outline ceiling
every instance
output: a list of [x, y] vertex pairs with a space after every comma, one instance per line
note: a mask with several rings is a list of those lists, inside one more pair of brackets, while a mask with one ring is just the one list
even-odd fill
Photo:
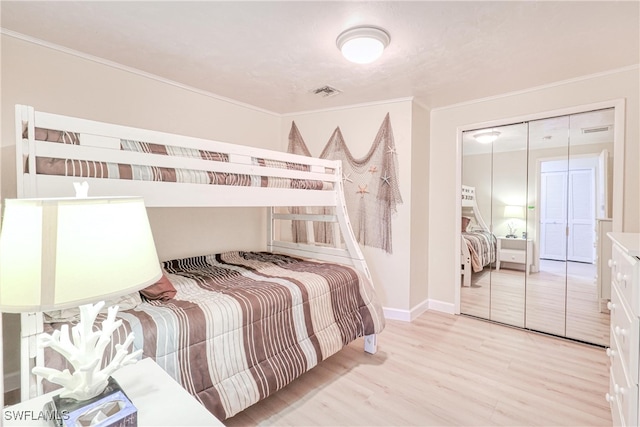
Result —
[[[277, 113], [287, 113], [322, 109], [412, 96], [427, 107], [437, 107], [523, 89], [638, 64], [640, 48], [640, 13], [638, 1], [532, 2], [385, 1], [381, 2], [343, 1], [227, 1], [83, 1], [0, 1], [1, 26], [5, 34], [43, 41], [217, 95]], [[372, 64], [360, 65], [347, 62], [336, 48], [335, 39], [346, 28], [364, 24], [380, 26], [389, 32], [392, 40], [382, 58]], [[325, 85], [331, 86], [343, 92], [328, 98], [310, 92]]]

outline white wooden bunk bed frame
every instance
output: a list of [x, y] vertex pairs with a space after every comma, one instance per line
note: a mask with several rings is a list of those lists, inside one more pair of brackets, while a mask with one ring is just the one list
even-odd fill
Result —
[[[16, 140], [17, 198], [74, 197], [74, 182], [85, 181], [89, 182], [89, 195], [97, 197], [130, 195], [143, 197], [147, 207], [267, 207], [267, 250], [295, 256], [299, 256], [350, 265], [361, 271], [370, 281], [371, 275], [350, 224], [344, 197], [341, 162], [302, 156], [276, 151], [105, 123], [37, 111], [31, 106], [16, 105]], [[36, 156], [122, 164], [177, 168], [190, 168], [196, 170], [288, 179], [317, 180], [331, 183], [333, 188], [321, 190], [184, 183], [45, 175], [36, 174]], [[36, 346], [36, 338], [43, 330], [43, 313], [22, 314], [21, 325], [21, 393], [24, 400], [42, 393], [42, 384], [31, 372], [33, 366], [43, 366], [44, 352]], [[227, 162], [119, 150], [121, 138], [196, 149], [204, 149], [229, 155]], [[304, 221], [308, 243], [294, 243], [278, 240], [276, 220]], [[80, 145], [38, 141], [35, 137], [35, 127], [80, 133]], [[335, 247], [315, 243], [313, 221], [335, 223]], [[294, 214], [276, 212], [276, 208], [293, 206], [298, 207], [326, 206], [334, 208], [334, 215]], [[295, 170], [257, 165], [253, 162], [256, 158], [307, 165], [309, 170]], [[364, 350], [373, 355], [377, 350], [377, 335], [365, 335]], [[27, 134], [23, 137], [24, 128]]]
[[[481, 214], [477, 204], [475, 192], [475, 187], [462, 185], [461, 197], [462, 199], [462, 216], [472, 218], [472, 223], [484, 230], [490, 231]], [[461, 234], [461, 273], [463, 276], [463, 286], [467, 287], [471, 286], [472, 267], [471, 262], [471, 255], [465, 240]]]

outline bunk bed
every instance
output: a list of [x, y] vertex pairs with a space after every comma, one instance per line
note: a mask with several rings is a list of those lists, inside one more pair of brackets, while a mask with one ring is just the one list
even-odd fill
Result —
[[[340, 162], [74, 118], [37, 111], [31, 107], [17, 105], [16, 110], [16, 136], [17, 194], [19, 198], [74, 197], [73, 182], [88, 181], [91, 196], [143, 196], [147, 207], [267, 207], [267, 239], [265, 252], [237, 251], [164, 261], [161, 292], [143, 297], [142, 302], [117, 314], [123, 320], [122, 331], [114, 335], [115, 344], [132, 330], [136, 334], [134, 350], [143, 349], [143, 357], [150, 357], [222, 421], [268, 396], [359, 337], [364, 337], [365, 352], [376, 353], [376, 336], [384, 327], [384, 318], [371, 282], [371, 275], [351, 229], [344, 200]], [[41, 312], [22, 316], [21, 351], [22, 399], [43, 393], [43, 381], [30, 373], [34, 366], [64, 367], [64, 359], [37, 347], [36, 336], [60, 327], [67, 317], [46, 319]], [[303, 221], [307, 226], [308, 242], [302, 245], [281, 239], [281, 221]], [[334, 247], [313, 243], [313, 222], [336, 223]], [[333, 213], [322, 215], [304, 214], [306, 206], [329, 206]], [[282, 207], [303, 207], [292, 214]]]
[[471, 277], [473, 273], [482, 271], [484, 267], [493, 263], [496, 261], [496, 240], [483, 218], [478, 207], [474, 187], [463, 185], [461, 195], [462, 200], [461, 237], [461, 273], [463, 277], [462, 286], [471, 287]]

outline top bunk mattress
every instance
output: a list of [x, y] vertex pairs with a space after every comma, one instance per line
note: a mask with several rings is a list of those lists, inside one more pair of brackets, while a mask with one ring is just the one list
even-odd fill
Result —
[[[266, 176], [259, 174], [243, 174], [179, 167], [167, 167], [136, 164], [44, 156], [38, 155], [35, 160], [36, 173], [41, 175], [150, 181], [182, 183], [262, 187], [320, 190], [333, 190], [333, 183], [329, 181]], [[231, 158], [228, 154], [215, 151], [126, 139], [121, 139], [114, 144], [110, 143], [111, 148], [122, 151], [174, 157], [176, 166], [180, 164], [180, 158], [229, 163]], [[35, 140], [39, 141], [79, 146], [83, 145], [84, 134], [36, 127], [34, 130]], [[256, 166], [310, 172], [309, 165], [290, 162], [271, 160], [258, 157], [251, 157], [251, 163]], [[24, 171], [29, 173], [29, 163], [25, 157]], [[328, 168], [325, 172], [328, 179], [334, 171]], [[26, 127], [23, 132], [23, 138], [29, 137]], [[92, 137], [88, 145], [95, 144], [97, 140]]]

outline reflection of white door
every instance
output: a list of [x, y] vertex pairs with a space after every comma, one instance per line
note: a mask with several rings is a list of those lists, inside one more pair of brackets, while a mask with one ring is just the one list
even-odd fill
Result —
[[595, 182], [594, 169], [582, 169], [580, 170], [571, 170], [569, 174], [569, 199], [568, 222], [568, 236], [567, 259], [573, 261], [594, 263], [595, 220]]
[[566, 247], [567, 191], [567, 176], [565, 171], [559, 172], [543, 172], [541, 175], [541, 191], [540, 216], [541, 220], [540, 239], [540, 258], [546, 259], [566, 261]]
[[578, 169], [569, 171], [541, 172], [541, 207], [540, 258], [562, 261], [594, 262], [595, 193], [595, 169]]

